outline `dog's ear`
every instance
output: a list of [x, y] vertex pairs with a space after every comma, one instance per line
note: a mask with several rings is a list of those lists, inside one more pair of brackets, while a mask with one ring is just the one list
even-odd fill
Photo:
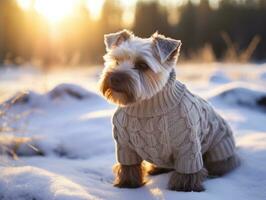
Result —
[[177, 59], [182, 44], [180, 40], [170, 39], [172, 38], [166, 38], [166, 37], [155, 32], [152, 36], [152, 37], [155, 47], [157, 53], [160, 58], [161, 63], [163, 63], [167, 61], [171, 61], [175, 59]]
[[124, 30], [114, 33], [106, 34], [104, 36], [104, 41], [106, 48], [107, 51], [113, 48], [118, 46], [123, 42], [129, 39], [133, 34], [129, 31], [124, 29]]

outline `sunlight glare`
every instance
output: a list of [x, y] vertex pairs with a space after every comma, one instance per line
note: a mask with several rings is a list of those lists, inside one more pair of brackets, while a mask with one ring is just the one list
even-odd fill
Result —
[[29, 7], [31, 7], [33, 2], [31, 1], [33, 0], [17, 0], [18, 5], [24, 10], [27, 10], [31, 8]]
[[91, 16], [94, 20], [97, 20], [100, 16], [102, 7], [104, 3], [104, 0], [87, 0], [87, 9], [88, 9]]
[[136, 6], [136, 1], [134, 0], [123, 0], [125, 1], [121, 1], [121, 4], [124, 10], [123, 15], [122, 13], [122, 18], [123, 24], [127, 27], [131, 27], [133, 25], [134, 19], [134, 14]]
[[49, 22], [53, 23], [58, 22], [63, 19], [69, 15], [70, 15], [77, 3], [77, 1], [73, 0], [36, 0], [34, 6], [37, 12], [44, 16]]

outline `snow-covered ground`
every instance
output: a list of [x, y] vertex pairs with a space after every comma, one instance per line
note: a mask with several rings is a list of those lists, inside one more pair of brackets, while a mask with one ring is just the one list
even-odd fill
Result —
[[[0, 148], [15, 148], [19, 160], [13, 160], [6, 156], [1, 155], [0, 166], [0, 200], [67, 200], [108, 199], [147, 200], [151, 199], [168, 200], [176, 199], [183, 200], [232, 200], [266, 200], [266, 82], [265, 78], [266, 70], [266, 65], [230, 65], [214, 64], [209, 66], [193, 65], [188, 65], [177, 68], [178, 79], [187, 84], [187, 87], [197, 94], [209, 100], [215, 108], [231, 125], [235, 134], [238, 151], [243, 164], [236, 170], [221, 178], [209, 179], [204, 182], [206, 191], [201, 193], [191, 192], [187, 193], [170, 191], [166, 188], [168, 179], [170, 174], [149, 177], [148, 182], [144, 187], [137, 189], [119, 189], [112, 186], [113, 175], [112, 166], [115, 162], [114, 145], [111, 130], [111, 117], [116, 107], [108, 103], [97, 94], [97, 83], [100, 67], [88, 69], [82, 68], [60, 70], [44, 74], [30, 68], [11, 69], [0, 69], [0, 101], [10, 99], [6, 104], [13, 103], [7, 114], [1, 120], [6, 122], [7, 126], [11, 126], [11, 131], [3, 128], [0, 138]], [[16, 139], [26, 140], [26, 144], [15, 144]], [[14, 98], [13, 94], [26, 90], [31, 90], [26, 93], [19, 93]]]

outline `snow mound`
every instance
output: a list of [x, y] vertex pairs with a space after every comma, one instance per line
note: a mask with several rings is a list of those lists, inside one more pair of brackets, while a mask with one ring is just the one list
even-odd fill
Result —
[[266, 91], [262, 90], [258, 88], [254, 88], [248, 85], [243, 86], [240, 84], [229, 84], [220, 88], [214, 92], [211, 96], [210, 100], [219, 100], [224, 102], [230, 105], [236, 105], [249, 108], [253, 108], [258, 109], [262, 111], [266, 111]]
[[48, 93], [48, 96], [52, 99], [68, 97], [70, 97], [81, 100], [84, 99], [91, 97], [93, 94], [85, 89], [77, 85], [71, 84], [61, 84], [57, 86]]
[[[112, 151], [114, 148], [106, 148], [105, 144], [112, 141], [111, 134], [104, 129], [107, 127], [111, 130], [109, 119], [113, 111], [113, 107], [95, 93], [88, 91], [80, 86], [69, 84], [61, 84], [45, 94], [39, 94], [35, 92], [31, 91], [24, 93], [20, 93], [8, 100], [0, 106], [0, 111], [6, 111], [5, 116], [0, 119], [0, 131], [2, 131], [0, 137], [0, 155], [5, 154], [23, 156], [42, 155], [40, 156], [56, 155], [60, 157], [75, 158], [86, 158], [91, 156], [100, 154], [107, 151]], [[100, 143], [94, 148], [86, 148], [89, 146], [94, 146], [95, 142]], [[8, 131], [1, 130], [1, 126], [6, 127]], [[105, 107], [104, 112], [97, 112]], [[107, 134], [111, 136], [106, 138]], [[99, 128], [99, 123], [102, 126]], [[104, 141], [107, 143], [102, 143]]]
[[213, 83], [222, 84], [231, 82], [231, 81], [227, 75], [222, 71], [220, 70], [215, 71], [211, 76], [210, 75], [209, 81]]
[[77, 85], [71, 84], [60, 84], [50, 91], [44, 94], [40, 94], [33, 91], [20, 92], [15, 95], [5, 102], [5, 103], [13, 105], [29, 105], [33, 107], [37, 107], [41, 105], [45, 105], [50, 103], [51, 102], [63, 101], [72, 100], [84, 100], [89, 98], [99, 96]]
[[15, 167], [5, 168], [1, 169], [0, 190], [0, 199], [5, 200], [27, 200], [46, 200], [50, 199], [59, 200], [68, 200], [73, 199], [80, 200], [84, 200], [97, 199], [87, 192], [85, 188], [74, 182], [64, 177], [42, 169], [34, 167], [26, 166], [24, 167]]
[[17, 156], [23, 155], [23, 156], [42, 155], [43, 155], [42, 151], [41, 151], [37, 148], [36, 147], [35, 142], [36, 144], [35, 139], [37, 142], [37, 139], [24, 136], [15, 135], [11, 134], [4, 134], [2, 133], [0, 137], [0, 155], [2, 154], [6, 154], [11, 156], [15, 159], [17, 159]]
[[266, 72], [262, 72], [264, 73], [261, 73], [260, 78], [261, 80], [266, 81]]

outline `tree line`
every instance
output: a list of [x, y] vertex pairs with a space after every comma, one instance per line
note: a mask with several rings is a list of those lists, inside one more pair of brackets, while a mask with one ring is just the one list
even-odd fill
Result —
[[[266, 0], [260, 0], [252, 1], [244, 0], [240, 1], [234, 0], [222, 0], [217, 7], [213, 8], [210, 4], [208, 0], [202, 0], [196, 4], [188, 0], [187, 3], [175, 7], [166, 5], [154, 0], [155, 1], [136, 1], [133, 24], [129, 28], [137, 35], [143, 37], [148, 37], [156, 31], [171, 37], [182, 40], [182, 59], [189, 60], [207, 51], [216, 60], [224, 60], [225, 58], [238, 59], [245, 61], [265, 61], [266, 57]], [[114, 32], [124, 28], [123, 19], [124, 9], [118, 0], [106, 0], [102, 8], [100, 17], [96, 20], [92, 19], [88, 10], [82, 3], [75, 9], [75, 15], [70, 16], [60, 23], [53, 27], [41, 16], [33, 9], [25, 11], [18, 6], [15, 0], [0, 0], [0, 63], [13, 63], [17, 64], [26, 63], [34, 63], [46, 66], [57, 64], [67, 65], [88, 64], [98, 64], [102, 62], [102, 56], [104, 52], [103, 36], [105, 33]]]

